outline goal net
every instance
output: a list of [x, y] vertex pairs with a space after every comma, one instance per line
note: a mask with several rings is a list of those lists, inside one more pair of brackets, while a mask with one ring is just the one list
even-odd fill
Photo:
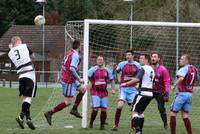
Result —
[[[191, 63], [198, 67], [200, 60], [199, 45], [200, 24], [188, 23], [146, 22], [115, 21], [105, 20], [86, 20], [85, 23], [81, 22], [70, 22], [66, 23], [66, 41], [70, 40], [72, 38], [76, 39], [80, 39], [84, 43], [83, 60], [84, 58], [83, 67], [83, 76], [86, 82], [87, 80], [87, 71], [90, 66], [95, 65], [95, 60], [98, 55], [103, 55], [106, 62], [106, 66], [109, 66], [109, 63], [118, 63], [125, 59], [124, 51], [132, 49], [135, 53], [135, 60], [137, 60], [140, 53], [149, 53], [149, 54], [153, 51], [157, 51], [162, 54], [163, 58], [163, 63], [168, 69], [172, 78], [174, 78], [176, 70], [178, 67], [178, 59], [180, 55], [184, 53], [188, 53], [191, 57]], [[114, 117], [117, 99], [117, 95], [109, 95], [109, 109], [108, 122], [112, 125], [114, 121]], [[148, 111], [152, 114], [147, 114], [150, 118], [149, 120], [153, 122], [157, 125], [163, 124], [160, 123], [159, 114], [155, 102], [152, 103]], [[87, 126], [87, 120], [89, 119], [90, 107], [90, 100], [85, 95], [83, 106], [83, 115], [84, 117], [82, 123], [83, 128]], [[126, 115], [128, 114], [130, 109], [127, 106], [124, 111], [125, 114], [122, 113], [121, 124], [125, 124], [128, 122], [129, 127], [129, 120], [130, 116]], [[193, 121], [197, 121], [199, 117], [194, 116]], [[118, 84], [114, 87], [118, 90]], [[196, 106], [192, 110], [197, 111]], [[167, 106], [167, 112], [169, 107], [169, 103]], [[89, 100], [87, 104], [87, 100]], [[98, 121], [95, 122], [99, 123]]]
[[[191, 55], [191, 62], [198, 67], [200, 63], [200, 55], [199, 51], [200, 45], [200, 24], [190, 23], [150, 22], [143, 22], [108, 20], [85, 20], [85, 22], [79, 21], [71, 21], [66, 23], [65, 28], [65, 54], [71, 47], [71, 42], [75, 39], [81, 40], [83, 49], [82, 54], [82, 60], [83, 58], [82, 67], [83, 77], [86, 83], [88, 82], [87, 73], [88, 69], [93, 65], [95, 65], [96, 59], [98, 55], [102, 55], [105, 59], [106, 65], [108, 68], [110, 63], [118, 63], [121, 61], [125, 60], [125, 51], [132, 49], [135, 53], [135, 60], [138, 60], [138, 55], [145, 52], [150, 54], [153, 51], [157, 51], [163, 55], [163, 63], [168, 69], [172, 78], [174, 78], [177, 66], [177, 60], [182, 53], [187, 53]], [[145, 119], [149, 123], [145, 123], [145, 127], [159, 126], [163, 127], [160, 118], [155, 101], [152, 101], [150, 105], [145, 112]], [[58, 124], [62, 126], [66, 124], [81, 127], [81, 121], [69, 115], [69, 110], [72, 108], [68, 108], [55, 115], [55, 122]], [[117, 82], [115, 86], [116, 91], [116, 95], [109, 94], [108, 117], [106, 121], [111, 129], [112, 125], [113, 125], [119, 86]], [[91, 110], [89, 93], [86, 93], [83, 99], [83, 103], [79, 110], [82, 110], [83, 119], [82, 120], [82, 127], [86, 129], [90, 115]], [[191, 111], [191, 121], [194, 123], [193, 127], [198, 127], [198, 121], [200, 118], [197, 114], [200, 109], [200, 105], [196, 103], [200, 95], [200, 91], [195, 90], [193, 101], [194, 102]], [[122, 111], [119, 128], [130, 128], [130, 109], [126, 104]], [[59, 89], [56, 89], [52, 94], [44, 108], [44, 111], [50, 107], [49, 104], [53, 105], [62, 100], [63, 98]], [[99, 116], [97, 116], [94, 126], [99, 127]], [[180, 129], [183, 124], [181, 123], [177, 123], [178, 129]], [[169, 110], [170, 102], [166, 106], [168, 112]], [[177, 26], [179, 29], [179, 33], [177, 37]], [[109, 84], [108, 86], [109, 93], [111, 90]], [[170, 101], [172, 101], [173, 93], [171, 98]]]

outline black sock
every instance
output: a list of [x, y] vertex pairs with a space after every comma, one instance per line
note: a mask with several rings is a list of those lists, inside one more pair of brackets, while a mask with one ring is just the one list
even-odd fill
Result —
[[[29, 111], [30, 105], [28, 102], [27, 102], [23, 102], [22, 105], [22, 109], [20, 115], [21, 119], [25, 118], [24, 117], [25, 115], [26, 117], [28, 112], [26, 111]], [[30, 112], [28, 113], [30, 114]], [[29, 115], [29, 116], [30, 116], [31, 115]]]
[[73, 110], [77, 111], [77, 107], [76, 104], [74, 104], [72, 110]]
[[165, 113], [161, 113], [160, 115], [162, 119], [164, 124], [168, 123], [167, 122], [167, 114]]
[[139, 119], [138, 117], [134, 117], [132, 120], [132, 124], [134, 121], [134, 125], [136, 132], [137, 132], [141, 130], [139, 124], [140, 124]]
[[139, 125], [141, 132], [143, 127], [144, 122], [144, 118], [139, 117], [141, 118], [137, 119], [139, 120]]
[[30, 113], [30, 109], [27, 109], [26, 119], [29, 120], [31, 120]]

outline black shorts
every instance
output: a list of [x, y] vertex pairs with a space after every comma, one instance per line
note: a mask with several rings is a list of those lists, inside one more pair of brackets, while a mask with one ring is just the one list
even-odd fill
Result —
[[149, 104], [152, 99], [152, 97], [147, 96], [143, 96], [139, 94], [135, 97], [135, 98], [133, 102], [132, 111], [135, 112], [141, 113], [145, 111], [146, 108]]
[[20, 78], [19, 81], [19, 96], [23, 96], [21, 95], [28, 97], [35, 97], [37, 88], [36, 83], [32, 82], [34, 81], [29, 78]]

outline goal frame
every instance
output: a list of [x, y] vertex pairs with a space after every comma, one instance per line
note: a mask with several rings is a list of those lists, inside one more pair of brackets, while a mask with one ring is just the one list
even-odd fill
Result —
[[[85, 86], [87, 87], [88, 79], [88, 68], [89, 44], [89, 32], [90, 24], [99, 24], [116, 25], [124, 25], [141, 26], [151, 26], [160, 27], [158, 26], [167, 27], [177, 27], [175, 28], [184, 27], [200, 27], [200, 23], [189, 23], [171, 22], [162, 22], [144, 21], [134, 21], [116, 20], [105, 20], [89, 19], [85, 19], [84, 22], [84, 33], [83, 38], [84, 36], [83, 43], [83, 64], [83, 78], [85, 82]], [[82, 128], [87, 128], [87, 107], [88, 102], [87, 101], [88, 91], [86, 91], [82, 101], [82, 117], [83, 115], [82, 122]], [[176, 68], [178, 68], [178, 50], [176, 52]], [[178, 49], [178, 44], [176, 44], [176, 49]]]

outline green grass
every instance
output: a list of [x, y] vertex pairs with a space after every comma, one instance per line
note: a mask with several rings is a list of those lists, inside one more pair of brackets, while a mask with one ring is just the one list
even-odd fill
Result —
[[[93, 129], [81, 129], [81, 120], [77, 119], [72, 116], [70, 116], [69, 111], [71, 108], [67, 108], [68, 110], [63, 110], [64, 116], [62, 115], [64, 121], [58, 121], [61, 119], [57, 119], [57, 113], [54, 118], [53, 123], [56, 124], [59, 122], [60, 126], [59, 127], [55, 126], [51, 127], [47, 125], [45, 120], [40, 122], [44, 118], [37, 118], [36, 121], [40, 121], [37, 123], [41, 123], [45, 124], [45, 127], [40, 127], [33, 131], [27, 128], [23, 130], [19, 128], [15, 120], [15, 119], [18, 114], [20, 110], [21, 104], [21, 98], [18, 97], [18, 89], [0, 88], [0, 134], [95, 134], [125, 134], [132, 133], [130, 126], [130, 109], [127, 105], [123, 108], [122, 115], [120, 123], [119, 131], [115, 132], [109, 131], [112, 127], [114, 119], [115, 108], [116, 104], [117, 95], [114, 96], [110, 95], [110, 100], [108, 116], [107, 122], [110, 124], [106, 126], [106, 131], [99, 131], [99, 115], [95, 121]], [[151, 103], [145, 112], [145, 123], [144, 125], [143, 134], [168, 134], [168, 132], [163, 129], [163, 125], [159, 116], [159, 114], [154, 100]], [[34, 98], [31, 109], [31, 113], [33, 118], [40, 113], [42, 117], [41, 111], [46, 104], [48, 99], [52, 92], [52, 89], [38, 89], [36, 98]], [[200, 118], [199, 114], [200, 110], [200, 104], [199, 99], [200, 95], [200, 91], [195, 91], [193, 98], [193, 103], [191, 111], [190, 118], [192, 122], [193, 130], [193, 134], [198, 134], [200, 131]], [[183, 122], [179, 114], [177, 118], [177, 134], [186, 134], [186, 131], [184, 127]], [[66, 123], [72, 123], [74, 127], [73, 129], [67, 129], [63, 127]], [[169, 112], [169, 106], [171, 102], [169, 102], [166, 107]], [[62, 100], [62, 95], [60, 95], [60, 99]], [[172, 94], [170, 100], [172, 100], [173, 96]]]

